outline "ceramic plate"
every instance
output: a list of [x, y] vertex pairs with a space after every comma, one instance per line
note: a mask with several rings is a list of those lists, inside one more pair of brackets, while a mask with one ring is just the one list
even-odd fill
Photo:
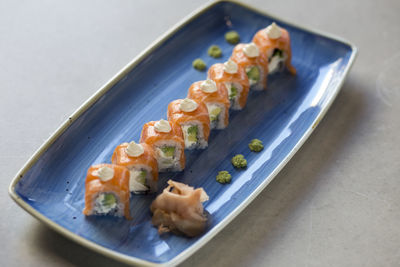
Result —
[[[83, 245], [124, 262], [145, 265], [176, 265], [202, 246], [214, 236], [256, 197], [277, 174], [304, 142], [316, 126], [335, 98], [356, 55], [356, 50], [354, 46], [338, 38], [299, 27], [236, 2], [218, 1], [201, 8], [158, 40], [103, 87], [63, 124], [27, 163], [10, 185], [10, 194], [19, 205], [41, 221], [61, 233]], [[178, 98], [184, 98], [190, 85], [194, 82], [206, 78], [206, 72], [195, 71], [191, 65], [194, 58], [202, 57], [209, 67], [214, 63], [227, 61], [234, 47], [224, 41], [224, 33], [232, 29], [239, 32], [242, 42], [249, 42], [257, 31], [274, 21], [287, 29], [292, 37], [293, 63], [298, 72], [295, 77], [285, 72], [269, 77], [269, 89], [264, 92], [251, 92], [245, 109], [231, 114], [229, 127], [222, 131], [212, 131], [209, 146], [206, 150], [187, 153], [187, 164], [184, 172], [161, 174], [160, 190], [165, 187], [167, 179], [173, 179], [198, 187], [203, 187], [211, 198], [204, 206], [211, 215], [210, 225], [202, 236], [195, 238], [187, 238], [168, 234], [160, 237], [150, 221], [151, 215], [149, 207], [154, 195], [133, 196], [131, 206], [134, 218], [130, 221], [111, 217], [86, 217], [81, 213], [84, 206], [84, 186], [86, 170], [93, 164], [110, 162], [112, 152], [118, 144], [133, 140], [138, 141], [143, 123], [152, 120], [165, 119], [168, 102]], [[231, 166], [230, 158], [238, 153], [244, 154], [248, 161], [247, 170], [237, 171]], [[233, 178], [230, 184], [223, 186], [214, 180], [219, 170], [228, 170]], [[247, 145], [252, 138], [262, 139], [266, 148], [260, 153], [251, 153]], [[217, 60], [207, 56], [207, 48], [214, 43], [223, 49], [223, 57]]]

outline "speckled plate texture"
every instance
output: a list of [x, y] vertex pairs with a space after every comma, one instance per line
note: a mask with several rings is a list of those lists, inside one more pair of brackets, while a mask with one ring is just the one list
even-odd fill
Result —
[[[239, 3], [228, 1], [218, 1], [209, 4], [195, 12], [163, 36], [122, 70], [71, 116], [37, 152], [21, 170], [10, 186], [10, 194], [17, 203], [34, 216], [57, 231], [98, 252], [128, 263], [143, 265], [176, 265], [201, 247], [225, 226], [259, 194], [300, 147], [317, 125], [335, 98], [356, 55], [356, 47], [336, 37], [303, 28], [266, 14]], [[151, 120], [166, 119], [167, 104], [174, 99], [184, 98], [192, 82], [206, 79], [206, 72], [198, 72], [190, 66], [194, 59], [200, 57], [210, 66], [215, 63], [227, 61], [234, 47], [224, 40], [224, 33], [232, 29], [239, 32], [242, 42], [249, 42], [258, 30], [274, 21], [288, 30], [292, 38], [293, 63], [298, 72], [295, 77], [286, 72], [270, 76], [267, 91], [250, 93], [246, 108], [239, 112], [232, 112], [229, 125], [224, 131], [212, 131], [208, 148], [201, 151], [188, 152], [185, 172], [161, 174], [159, 186], [161, 192], [169, 178], [205, 189], [211, 199], [204, 205], [211, 218], [209, 226], [204, 234], [193, 239], [169, 234], [160, 236], [152, 225], [149, 207], [155, 195], [132, 196], [131, 209], [134, 217], [132, 221], [111, 217], [88, 217], [83, 216], [85, 174], [90, 164], [109, 163], [113, 150], [118, 144], [133, 140], [138, 141], [143, 124]], [[229, 160], [237, 153], [244, 154], [249, 166], [244, 170], [235, 170]], [[232, 175], [232, 183], [225, 185], [215, 182], [215, 175], [222, 170], [228, 170]], [[259, 153], [249, 152], [248, 143], [253, 137], [264, 141], [265, 149]], [[207, 56], [207, 48], [213, 44], [219, 45], [223, 52], [223, 58], [215, 59]]]

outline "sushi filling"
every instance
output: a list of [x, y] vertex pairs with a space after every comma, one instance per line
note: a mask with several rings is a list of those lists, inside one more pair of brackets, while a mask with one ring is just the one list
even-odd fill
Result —
[[283, 69], [284, 63], [286, 59], [286, 56], [285, 52], [279, 49], [275, 48], [271, 56], [269, 56], [268, 61], [269, 62], [268, 67], [268, 72], [271, 73], [278, 71]]
[[184, 137], [185, 144], [185, 148], [189, 149], [200, 148], [204, 148], [207, 146], [207, 142], [204, 140], [203, 131], [203, 130], [200, 124], [185, 124], [187, 125], [182, 125], [182, 129]]
[[100, 193], [96, 199], [95, 202], [94, 206], [94, 210], [95, 214], [114, 214], [118, 213], [118, 201], [116, 196], [112, 193]]
[[166, 167], [166, 168], [171, 167], [173, 166], [175, 153], [175, 147], [173, 146], [164, 146], [160, 148], [158, 148], [158, 152], [161, 159], [162, 165]]
[[131, 192], [137, 193], [141, 193], [145, 192], [149, 190], [149, 186], [147, 185], [148, 175], [148, 171], [143, 169], [134, 169], [130, 171], [130, 176], [129, 187]]
[[157, 158], [159, 171], [172, 171], [180, 169], [179, 165], [180, 153], [180, 149], [175, 146], [175, 143], [169, 143], [165, 144], [165, 143], [155, 148], [158, 156]]
[[242, 108], [239, 103], [239, 98], [241, 94], [242, 90], [242, 86], [238, 83], [225, 83], [225, 85], [227, 89], [228, 95], [230, 102], [230, 107], [234, 109], [240, 109]]
[[260, 75], [261, 77], [260, 68], [257, 66], [248, 66], [250, 67], [246, 67], [246, 73], [248, 77], [250, 85], [251, 86], [258, 84], [260, 80]]
[[182, 129], [184, 137], [185, 144], [185, 148], [189, 148], [197, 147], [198, 143], [198, 134], [199, 130], [197, 125], [186, 125], [182, 126]]
[[210, 128], [213, 129], [215, 128], [220, 129], [224, 128], [223, 113], [223, 108], [218, 105], [214, 103], [207, 103], [206, 105], [209, 113], [210, 123]]

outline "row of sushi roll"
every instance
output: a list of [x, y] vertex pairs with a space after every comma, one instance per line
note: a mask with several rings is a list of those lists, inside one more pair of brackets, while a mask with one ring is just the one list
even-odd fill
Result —
[[[245, 44], [237, 44], [234, 48], [230, 58], [227, 62], [215, 64], [209, 68], [207, 80], [194, 82], [190, 87], [186, 98], [174, 100], [168, 105], [167, 120], [152, 121], [147, 123], [143, 126], [139, 143], [132, 142], [121, 144], [115, 148], [111, 160], [112, 164], [101, 164], [90, 167], [87, 173], [84, 215], [107, 215], [124, 216], [128, 219], [131, 218], [129, 211], [129, 201], [131, 193], [152, 193], [157, 191], [158, 172], [181, 171], [185, 168], [185, 150], [198, 149], [203, 149], [207, 147], [210, 130], [226, 128], [229, 122], [229, 109], [240, 110], [245, 107], [250, 90], [265, 90], [267, 86], [267, 75], [286, 69], [293, 74], [297, 72], [291, 63], [291, 50], [289, 32], [273, 23], [266, 28], [259, 31], [255, 34], [251, 43]], [[197, 235], [204, 226], [205, 217], [201, 203], [209, 198], [202, 188], [197, 189], [174, 181], [168, 181], [168, 187], [156, 198], [151, 207], [153, 214], [153, 224], [159, 227], [159, 232], [163, 232], [177, 230], [190, 236]]]

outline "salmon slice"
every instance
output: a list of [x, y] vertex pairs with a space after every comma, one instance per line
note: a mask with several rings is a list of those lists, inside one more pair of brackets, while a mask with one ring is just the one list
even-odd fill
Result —
[[266, 28], [258, 31], [253, 38], [252, 42], [254, 42], [259, 48], [261, 53], [265, 54], [269, 60], [273, 53], [275, 49], [279, 49], [285, 52], [287, 56], [285, 63], [286, 67], [292, 75], [296, 75], [296, 70], [291, 62], [292, 55], [291, 51], [290, 38], [288, 31], [284, 28], [280, 28], [281, 32], [281, 36], [276, 39], [272, 39], [267, 36]]
[[211, 66], [208, 71], [208, 78], [215, 81], [218, 87], [222, 87], [227, 95], [229, 101], [229, 92], [227, 86], [226, 88], [227, 83], [231, 83], [231, 84], [235, 83], [239, 84], [242, 88], [240, 95], [238, 96], [237, 105], [231, 103], [230, 107], [237, 110], [244, 108], [246, 104], [250, 86], [248, 78], [244, 68], [238, 64], [238, 69], [237, 73], [233, 74], [228, 73], [224, 71], [224, 63], [218, 63]]
[[244, 48], [246, 44], [239, 44], [234, 47], [231, 58], [234, 61], [241, 67], [246, 71], [247, 68], [256, 67], [260, 68], [260, 79], [259, 83], [260, 83], [262, 88], [260, 89], [266, 89], [267, 87], [268, 64], [268, 59], [266, 55], [266, 53], [260, 53], [259, 56], [255, 57], [249, 57], [244, 53], [243, 48]]
[[112, 163], [117, 165], [124, 166], [131, 170], [135, 168], [135, 167], [139, 169], [146, 166], [150, 169], [150, 175], [151, 181], [148, 181], [150, 189], [153, 193], [157, 190], [158, 172], [158, 167], [157, 162], [153, 148], [149, 145], [145, 143], [140, 144], [143, 148], [143, 153], [139, 156], [135, 157], [128, 155], [126, 150], [129, 144], [130, 143], [123, 143], [116, 147], [114, 151], [111, 159]]
[[[186, 124], [197, 123], [201, 123], [202, 135], [197, 134], [197, 139], [201, 136], [201, 140], [197, 140], [197, 141], [201, 149], [207, 147], [210, 130], [210, 121], [207, 107], [204, 103], [193, 100], [197, 103], [197, 108], [190, 112], [186, 112], [181, 110], [180, 106], [183, 100], [184, 99], [179, 99], [171, 102], [168, 106], [168, 120], [172, 122], [181, 126], [181, 127]], [[185, 138], [185, 133], [183, 129], [182, 130]], [[187, 144], [185, 143], [186, 148], [189, 148]], [[204, 141], [204, 144], [201, 142]]]
[[[111, 164], [99, 164], [90, 167], [87, 172], [86, 180], [85, 185], [85, 207], [83, 211], [84, 215], [92, 215], [96, 214], [95, 209], [95, 205], [96, 199], [100, 193], [112, 193], [119, 199], [118, 204], [118, 208], [122, 210], [124, 215], [126, 219], [131, 219], [130, 213], [129, 198], [130, 198], [129, 183], [130, 173], [127, 167]], [[103, 167], [107, 167], [113, 170], [113, 177], [107, 181], [103, 181], [100, 177], [96, 176], [96, 172]]]

